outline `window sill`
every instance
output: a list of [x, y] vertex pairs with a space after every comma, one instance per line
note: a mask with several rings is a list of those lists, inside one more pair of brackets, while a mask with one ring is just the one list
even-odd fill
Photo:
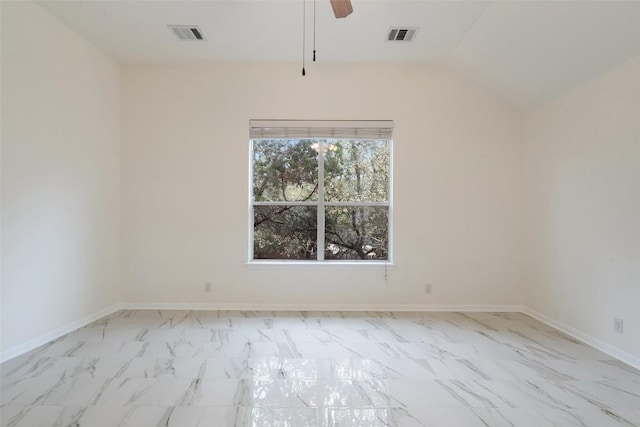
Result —
[[375, 270], [394, 269], [396, 265], [390, 262], [388, 263], [376, 261], [355, 262], [351, 261], [303, 261], [263, 260], [254, 260], [246, 263], [247, 268], [264, 269], [350, 269]]

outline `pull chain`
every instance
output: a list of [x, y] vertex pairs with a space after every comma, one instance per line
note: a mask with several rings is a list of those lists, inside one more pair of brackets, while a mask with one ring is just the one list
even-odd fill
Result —
[[306, 76], [305, 67], [305, 47], [306, 41], [305, 37], [306, 33], [306, 0], [302, 0], [303, 2], [303, 13], [302, 28], [303, 26], [302, 42], [303, 46], [302, 47], [302, 76]]

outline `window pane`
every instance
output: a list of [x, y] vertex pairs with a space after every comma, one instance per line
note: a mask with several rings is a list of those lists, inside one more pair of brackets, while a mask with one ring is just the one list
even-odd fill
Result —
[[317, 152], [312, 148], [314, 140], [302, 139], [267, 139], [253, 141], [253, 196], [255, 201], [298, 201], [317, 200], [318, 167]]
[[327, 207], [325, 213], [325, 259], [366, 260], [388, 260], [388, 207]]
[[341, 140], [333, 139], [326, 142], [325, 153], [325, 200], [330, 202], [351, 201], [382, 202], [388, 202], [390, 151], [390, 144], [388, 140]]
[[254, 259], [282, 259], [305, 260], [317, 259], [317, 208], [313, 206], [254, 206]]

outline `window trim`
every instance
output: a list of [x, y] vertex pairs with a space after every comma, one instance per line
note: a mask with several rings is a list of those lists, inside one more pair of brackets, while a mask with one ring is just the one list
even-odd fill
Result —
[[[311, 268], [321, 266], [334, 266], [351, 267], [358, 266], [362, 267], [381, 268], [395, 267], [393, 244], [393, 164], [393, 137], [383, 138], [387, 140], [389, 144], [388, 202], [324, 202], [324, 161], [320, 161], [320, 154], [318, 164], [318, 194], [323, 196], [316, 201], [292, 201], [288, 202], [278, 201], [253, 201], [253, 184], [254, 164], [253, 160], [254, 148], [254, 139], [250, 137], [248, 155], [249, 166], [248, 183], [248, 223], [247, 265], [273, 268], [297, 266], [303, 268]], [[317, 217], [317, 248], [318, 258], [314, 260], [260, 259], [254, 259], [254, 206], [286, 206], [317, 206], [318, 210]], [[387, 219], [387, 230], [388, 236], [386, 260], [324, 260], [325, 239], [324, 218], [325, 208], [332, 206], [379, 206], [388, 208]], [[294, 139], [319, 139], [318, 154], [323, 152], [325, 140], [335, 138], [324, 136], [326, 137], [296, 138]], [[269, 137], [256, 139], [285, 139], [285, 137], [278, 138]], [[347, 139], [364, 139], [362, 138], [343, 138]]]
[[276, 259], [272, 260], [260, 259], [255, 260], [246, 261], [245, 266], [250, 269], [271, 269], [275, 270], [282, 269], [306, 269], [310, 270], [319, 269], [351, 269], [374, 270], [395, 270], [396, 264], [389, 261], [381, 260], [366, 261], [352, 260], [328, 260], [320, 261], [298, 260], [290, 260]]

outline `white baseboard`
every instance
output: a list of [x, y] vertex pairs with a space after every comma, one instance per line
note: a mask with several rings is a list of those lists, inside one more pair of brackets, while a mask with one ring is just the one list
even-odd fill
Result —
[[14, 347], [0, 353], [0, 363], [4, 362], [28, 352], [34, 349], [69, 333], [101, 318], [109, 315], [119, 310], [120, 308], [120, 304], [114, 304], [99, 311], [67, 324], [52, 331], [46, 333], [23, 344]]
[[592, 336], [536, 311], [527, 307], [523, 307], [523, 312], [531, 317], [556, 329], [600, 351], [633, 367], [640, 370], [640, 358], [634, 356], [614, 346]]
[[63, 326], [20, 345], [0, 353], [0, 363], [14, 358], [101, 318], [120, 310], [196, 310], [283, 311], [379, 311], [386, 312], [390, 311], [405, 312], [417, 311], [428, 312], [521, 312], [597, 349], [635, 368], [640, 370], [640, 359], [614, 346], [527, 307], [519, 305], [445, 305], [365, 304], [255, 304], [233, 303], [212, 304], [208, 303], [121, 303], [112, 305], [83, 318]]
[[20, 345], [0, 353], [0, 363], [12, 359], [71, 332], [101, 318], [109, 315], [119, 310], [196, 310], [200, 311], [213, 310], [238, 311], [369, 311], [387, 312], [391, 311], [404, 312], [420, 311], [427, 312], [522, 312], [522, 306], [518, 305], [423, 305], [389, 304], [385, 305], [377, 304], [266, 304], [224, 303], [216, 304], [206, 303], [119, 303], [108, 307], [95, 313], [56, 329]]
[[435, 305], [383, 304], [258, 304], [236, 303], [221, 303], [217, 304], [209, 303], [122, 303], [119, 308], [131, 310], [203, 310], [254, 311], [358, 311], [386, 312], [390, 311], [403, 312], [421, 311], [426, 312], [509, 312], [522, 312], [523, 307], [519, 305]]

